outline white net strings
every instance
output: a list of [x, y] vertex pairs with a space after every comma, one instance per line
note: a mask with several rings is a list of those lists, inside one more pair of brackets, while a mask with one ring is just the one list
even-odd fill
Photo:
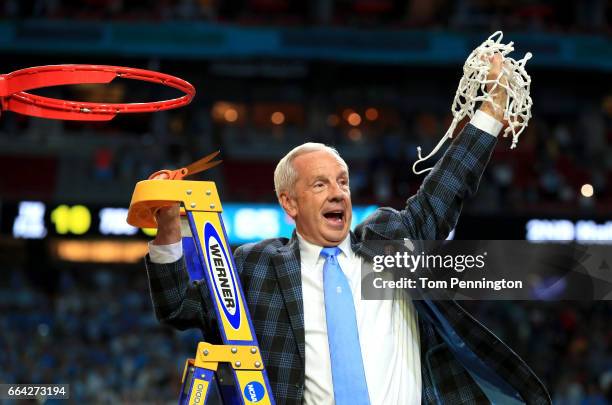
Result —
[[[524, 57], [518, 61], [506, 55], [514, 50], [513, 42], [502, 44], [503, 34], [500, 30], [493, 34], [470, 54], [463, 67], [463, 75], [456, 92], [451, 110], [453, 117], [453, 121], [443, 137], [428, 156], [422, 157], [420, 147], [417, 148], [418, 159], [413, 166], [413, 172], [418, 175], [429, 171], [433, 168], [424, 169], [417, 171], [415, 166], [436, 154], [446, 140], [451, 138], [454, 131], [459, 122], [467, 116], [471, 118], [475, 112], [476, 103], [489, 101], [496, 108], [502, 108], [507, 126], [503, 133], [504, 138], [512, 133], [512, 142], [511, 149], [515, 148], [520, 135], [526, 127], [531, 116], [532, 100], [530, 96], [530, 89], [531, 79], [525, 69], [525, 64], [533, 56], [529, 51]], [[490, 68], [489, 59], [497, 52], [503, 57], [502, 69], [499, 76], [492, 80], [487, 79]], [[499, 106], [494, 103], [492, 95], [496, 92], [498, 86], [505, 88], [508, 95], [505, 106]], [[487, 84], [492, 84], [491, 89], [487, 90]]]

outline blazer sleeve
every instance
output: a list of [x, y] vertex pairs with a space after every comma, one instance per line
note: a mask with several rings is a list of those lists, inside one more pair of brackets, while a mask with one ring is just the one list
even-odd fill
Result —
[[409, 237], [422, 240], [432, 240], [445, 239], [457, 223], [464, 201], [476, 193], [480, 180], [496, 144], [497, 138], [477, 128], [471, 124], [467, 124], [462, 132], [453, 141], [444, 154], [424, 180], [416, 194], [408, 199], [405, 209], [401, 211], [402, 219], [408, 229]]
[[207, 305], [208, 291], [202, 281], [191, 281], [186, 266], [184, 256], [176, 262], [165, 264], [159, 264], [151, 262], [149, 255], [145, 256], [145, 264], [147, 271], [150, 291], [156, 318], [162, 323], [181, 330], [192, 328], [202, 329], [206, 335], [213, 330], [214, 312], [211, 305]]
[[[214, 342], [218, 333], [217, 320], [213, 302], [205, 280], [191, 281], [185, 262], [185, 255], [175, 262], [166, 264], [160, 264], [152, 262], [148, 253], [145, 257], [145, 265], [147, 272], [151, 297], [156, 318], [159, 322], [181, 330], [196, 328], [201, 329], [208, 340]], [[234, 256], [234, 261], [240, 277], [244, 277], [243, 267], [245, 256], [245, 244], [236, 249]], [[245, 279], [240, 280], [244, 285]]]
[[355, 233], [363, 240], [372, 239], [367, 233], [372, 232], [380, 237], [397, 240], [408, 238], [415, 240], [436, 240], [445, 239], [457, 223], [464, 200], [476, 193], [481, 177], [495, 147], [497, 138], [477, 128], [471, 124], [467, 124], [459, 135], [454, 138], [451, 144], [424, 180], [417, 192], [407, 200], [405, 208], [400, 211], [390, 208], [381, 208], [356, 228]]

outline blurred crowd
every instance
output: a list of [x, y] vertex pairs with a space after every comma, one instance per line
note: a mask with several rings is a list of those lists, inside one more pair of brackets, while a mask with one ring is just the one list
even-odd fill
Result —
[[81, 270], [61, 272], [54, 291], [43, 292], [32, 287], [23, 271], [4, 269], [0, 291], [0, 381], [4, 383], [39, 383], [70, 384], [70, 397], [73, 403], [101, 404], [138, 403], [159, 404], [176, 403], [185, 359], [194, 357], [196, 345], [202, 335], [198, 331], [176, 332], [157, 323], [154, 316], [143, 269], [137, 274], [133, 269], [121, 273], [104, 270], [91, 271]]
[[[517, 149], [510, 150], [511, 138], [501, 138], [480, 186], [478, 194], [470, 205], [474, 210], [495, 213], [512, 213], [555, 212], [560, 213], [581, 212], [600, 213], [609, 212], [612, 206], [612, 162], [609, 158], [612, 154], [612, 115], [601, 110], [584, 110], [573, 118], [535, 116], [519, 139]], [[351, 175], [366, 179], [361, 195], [373, 202], [380, 201], [401, 207], [402, 197], [413, 194], [422, 182], [422, 176], [415, 176], [412, 171], [412, 163], [418, 159], [417, 147], [422, 146], [424, 155], [433, 149], [448, 125], [450, 117], [439, 119], [433, 114], [420, 114], [415, 118], [413, 127], [405, 135], [395, 132], [382, 137], [378, 150], [367, 166], [360, 167]], [[433, 157], [430, 161], [420, 164], [419, 168], [431, 167], [437, 159]], [[595, 191], [589, 194], [589, 186]]]
[[75, 18], [89, 20], [199, 20], [229, 22], [244, 24], [373, 26], [383, 24], [394, 27], [420, 27], [487, 28], [502, 25], [510, 29], [549, 31], [609, 32], [612, 6], [605, 0], [564, 1], [542, 0], [522, 0], [518, 2], [474, 0], [317, 0], [306, 2], [295, 0], [153, 0], [134, 2], [123, 0], [6, 0], [0, 12], [5, 18], [31, 17], [56, 19]]
[[[179, 332], [158, 324], [153, 313], [144, 269], [75, 268], [63, 270], [47, 277], [57, 277], [56, 282], [39, 287], [40, 281], [30, 280], [22, 268], [3, 269], [0, 278], [0, 357], [0, 380], [4, 383], [55, 383], [70, 384], [71, 398], [74, 403], [101, 404], [134, 403], [161, 404], [176, 403], [185, 358], [191, 357], [201, 336], [198, 330]], [[467, 308], [512, 347], [534, 370], [549, 389], [556, 405], [603, 405], [612, 401], [612, 332], [608, 326], [612, 315], [612, 303], [603, 302], [566, 302], [533, 303], [525, 302], [470, 302]]]
[[609, 322], [612, 317], [612, 305], [611, 301], [589, 302], [570, 301], [554, 302], [521, 302], [500, 301], [496, 302], [478, 302], [464, 303], [469, 311], [513, 348], [535, 372], [548, 388], [555, 405], [603, 405], [612, 403], [612, 331], [609, 326]]

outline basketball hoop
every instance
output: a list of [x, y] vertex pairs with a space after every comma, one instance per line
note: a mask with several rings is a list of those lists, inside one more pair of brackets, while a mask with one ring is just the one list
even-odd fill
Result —
[[[0, 110], [7, 110], [26, 115], [44, 118], [67, 120], [98, 121], [105, 121], [113, 119], [117, 114], [132, 113], [145, 113], [178, 108], [189, 104], [195, 94], [195, 88], [188, 82], [170, 75], [142, 69], [101, 65], [51, 65], [27, 68], [19, 70], [0, 76]], [[45, 97], [32, 94], [25, 91], [46, 87], [62, 85], [109, 83], [116, 78], [131, 79], [156, 83], [176, 89], [186, 94], [181, 97], [168, 100], [143, 103], [100, 103], [71, 101]]]

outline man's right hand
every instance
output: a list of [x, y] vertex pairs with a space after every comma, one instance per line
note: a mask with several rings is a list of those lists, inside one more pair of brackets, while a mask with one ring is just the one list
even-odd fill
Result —
[[[157, 235], [153, 242], [154, 245], [166, 245], [176, 243], [181, 241], [180, 210], [179, 202], [170, 206], [160, 207], [155, 213], [155, 217], [158, 225]], [[168, 174], [162, 173], [152, 178], [153, 179], [157, 179], [164, 180], [168, 178]]]

